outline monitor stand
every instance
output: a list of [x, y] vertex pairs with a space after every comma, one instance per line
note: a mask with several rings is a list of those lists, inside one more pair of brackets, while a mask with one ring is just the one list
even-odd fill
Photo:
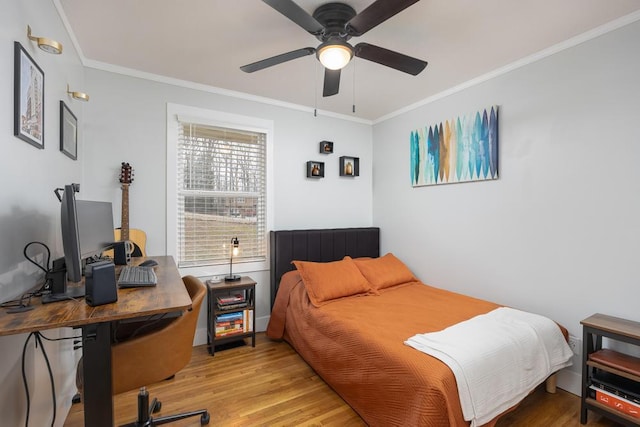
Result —
[[64, 292], [60, 293], [54, 293], [46, 294], [42, 296], [42, 304], [61, 301], [72, 299], [81, 298], [85, 296], [85, 287], [83, 286], [68, 288]]
[[42, 295], [42, 303], [44, 304], [48, 303], [84, 297], [85, 293], [85, 287], [81, 286], [67, 287], [67, 270], [64, 262], [64, 258], [60, 258], [53, 261], [53, 268], [47, 272], [47, 279], [50, 283], [50, 293]]

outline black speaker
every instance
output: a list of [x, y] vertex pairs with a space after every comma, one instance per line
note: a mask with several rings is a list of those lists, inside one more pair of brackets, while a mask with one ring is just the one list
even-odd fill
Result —
[[127, 245], [125, 241], [121, 241], [119, 242], [115, 242], [114, 247], [114, 263], [117, 265], [127, 265], [130, 260], [130, 255], [127, 249]]
[[87, 304], [91, 306], [96, 306], [111, 303], [117, 301], [117, 290], [114, 264], [108, 261], [102, 261], [87, 265], [85, 273], [85, 299]]

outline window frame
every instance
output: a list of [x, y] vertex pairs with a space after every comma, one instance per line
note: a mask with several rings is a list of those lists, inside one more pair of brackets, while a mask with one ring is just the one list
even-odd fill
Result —
[[[167, 145], [166, 204], [166, 253], [174, 257], [178, 264], [178, 208], [177, 163], [178, 149], [177, 144], [181, 122], [189, 122], [212, 126], [264, 133], [266, 137], [266, 194], [265, 231], [268, 235], [273, 226], [273, 121], [264, 119], [179, 104], [167, 103]], [[179, 272], [183, 275], [189, 274], [200, 277], [211, 275], [227, 274], [229, 270], [229, 264], [223, 264], [200, 266], [181, 267]], [[233, 269], [234, 273], [242, 273], [260, 271], [265, 271], [269, 269], [269, 251], [268, 244], [269, 238], [265, 235], [266, 256], [264, 261], [243, 262], [234, 260]]]

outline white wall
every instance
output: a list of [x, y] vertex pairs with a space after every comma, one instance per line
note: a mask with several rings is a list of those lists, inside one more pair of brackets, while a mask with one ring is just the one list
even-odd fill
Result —
[[[151, 255], [166, 252], [166, 103], [173, 102], [274, 121], [274, 215], [271, 221], [274, 229], [376, 225], [382, 227], [382, 250], [395, 252], [427, 283], [544, 314], [565, 325], [573, 335], [580, 335], [579, 320], [596, 311], [636, 319], [639, 241], [640, 173], [634, 161], [640, 153], [637, 138], [640, 61], [637, 54], [640, 24], [636, 23], [566, 51], [373, 126], [326, 116], [313, 117], [311, 112], [226, 96], [201, 88], [165, 83], [82, 67], [52, 3], [35, 0], [9, 0], [0, 16], [0, 75], [4, 83], [0, 87], [0, 128], [4, 136], [5, 155], [0, 157], [0, 172], [5, 183], [0, 198], [0, 300], [7, 300], [38, 284], [42, 276], [22, 258], [22, 247], [31, 240], [44, 241], [60, 257], [59, 206], [51, 190], [69, 182], [82, 182], [81, 198], [113, 201], [117, 219], [120, 210], [119, 163], [129, 161], [137, 172], [130, 196], [131, 226], [144, 229], [149, 236], [148, 251]], [[500, 181], [411, 189], [407, 172], [409, 131], [495, 103], [500, 105]], [[45, 72], [45, 150], [38, 150], [13, 136], [13, 40], [21, 42]], [[20, 352], [26, 336], [0, 337], [0, 410], [3, 425], [23, 425], [25, 402], [20, 376]], [[51, 415], [48, 379], [40, 356], [30, 345], [27, 352], [27, 372], [32, 390], [38, 390], [32, 404], [31, 425], [48, 425]], [[75, 356], [68, 341], [57, 345], [46, 344], [56, 375], [60, 426], [72, 395]], [[80, 126], [79, 161], [72, 161], [58, 151], [58, 101], [63, 98], [78, 117]], [[26, 25], [30, 23], [35, 33], [63, 42], [66, 52], [58, 57], [41, 52], [26, 37]], [[269, 303], [267, 271], [246, 272], [258, 279], [258, 318], [267, 319]], [[339, 155], [360, 156], [361, 176], [354, 179], [337, 177]], [[325, 161], [326, 177], [318, 181], [305, 178], [305, 161]], [[92, 101], [84, 105], [69, 99], [65, 92], [67, 82], [76, 90], [89, 92]], [[335, 153], [325, 157], [318, 153], [319, 140], [335, 141]], [[69, 332], [51, 330], [52, 337]]]
[[[0, 17], [0, 91], [0, 128], [3, 154], [0, 158], [0, 175], [2, 183], [0, 198], [0, 301], [9, 300], [40, 284], [43, 278], [39, 270], [27, 262], [22, 254], [24, 246], [30, 241], [41, 241], [50, 247], [54, 258], [62, 255], [59, 219], [60, 205], [53, 192], [54, 188], [81, 180], [81, 161], [74, 161], [59, 152], [59, 101], [63, 99], [82, 123], [84, 116], [82, 105], [69, 99], [66, 94], [66, 83], [81, 90], [83, 83], [83, 68], [52, 3], [39, 0], [11, 0], [3, 2]], [[45, 118], [44, 149], [40, 150], [13, 136], [13, 111], [14, 41], [19, 41], [45, 73]], [[14, 426], [24, 424], [26, 400], [21, 377], [21, 351], [27, 335], [0, 337], [0, 424]], [[30, 425], [50, 425], [53, 413], [48, 375], [40, 349], [34, 349], [32, 340], [26, 350], [26, 370], [32, 399]], [[54, 371], [58, 403], [57, 425], [62, 425], [71, 397], [74, 393], [75, 352], [70, 341], [54, 343], [44, 342]], [[63, 55], [51, 55], [37, 48], [36, 44], [27, 39], [27, 25], [31, 25], [34, 35], [53, 39], [63, 43]], [[45, 333], [50, 337], [71, 334], [70, 330], [56, 330]], [[82, 132], [80, 128], [79, 157], [83, 155]]]
[[[370, 226], [372, 219], [372, 168], [371, 125], [319, 115], [315, 116], [310, 112], [225, 96], [197, 88], [193, 85], [149, 76], [145, 79], [119, 73], [136, 73], [129, 70], [105, 71], [88, 67], [86, 71], [86, 89], [92, 99], [86, 106], [85, 134], [86, 146], [83, 198], [113, 201], [116, 224], [120, 222], [121, 191], [118, 176], [122, 161], [129, 162], [134, 168], [135, 178], [129, 190], [130, 227], [142, 229], [148, 234], [147, 255], [166, 254], [166, 136], [167, 102], [269, 120], [274, 123], [273, 150], [274, 165], [273, 187], [268, 195], [275, 215], [268, 220], [274, 229]], [[269, 278], [267, 270], [249, 271], [234, 263], [234, 271], [249, 274], [258, 282], [256, 318], [259, 330], [265, 330], [270, 310]], [[338, 159], [340, 155], [360, 156], [360, 176], [355, 178], [338, 177]], [[306, 179], [306, 164], [308, 160], [325, 161], [325, 179]], [[182, 274], [194, 274], [201, 277], [228, 272], [228, 264], [216, 268], [181, 270]], [[319, 154], [319, 143], [323, 140], [334, 141], [334, 153], [330, 155]], [[198, 342], [203, 342], [206, 316], [204, 312], [200, 315]], [[150, 80], [164, 80], [169, 83]]]
[[[0, 64], [0, 100], [0, 128], [4, 136], [5, 155], [0, 156], [0, 169], [4, 183], [0, 207], [0, 301], [6, 301], [41, 283], [42, 275], [22, 257], [22, 248], [30, 241], [41, 241], [50, 246], [54, 258], [63, 255], [59, 227], [59, 204], [52, 189], [73, 182], [81, 183], [80, 199], [113, 201], [115, 219], [119, 223], [121, 194], [118, 176], [122, 160], [134, 165], [135, 180], [130, 189], [130, 226], [146, 230], [149, 239], [147, 247], [149, 255], [166, 254], [166, 104], [170, 102], [272, 120], [274, 124], [274, 191], [270, 193], [275, 213], [269, 221], [275, 228], [370, 226], [372, 218], [372, 140], [370, 124], [319, 115], [315, 118], [311, 112], [218, 95], [205, 88], [200, 90], [133, 77], [83, 67], [52, 2], [35, 0], [10, 0], [0, 15], [0, 54], [5, 59]], [[13, 136], [13, 40], [19, 40], [45, 72], [45, 150], [39, 150]], [[24, 425], [26, 405], [20, 372], [21, 351], [27, 335], [0, 337], [0, 412], [3, 425]], [[70, 341], [45, 344], [54, 370], [57, 399], [57, 424], [62, 426], [75, 391], [75, 362], [79, 352], [74, 352]], [[49, 379], [39, 349], [35, 352], [32, 341], [26, 351], [26, 368], [32, 399], [30, 425], [49, 425], [52, 415]], [[78, 161], [73, 161], [59, 152], [59, 102], [62, 98], [79, 119]], [[264, 329], [268, 318], [270, 297], [267, 271], [243, 271], [257, 279], [257, 317], [259, 329]], [[32, 25], [34, 34], [55, 39], [65, 46], [61, 56], [47, 55], [26, 38], [26, 24]], [[351, 179], [338, 177], [338, 159], [340, 155], [360, 156], [361, 177]], [[307, 180], [305, 166], [307, 160], [325, 161], [325, 179]], [[75, 90], [87, 92], [92, 99], [86, 104], [71, 100], [66, 93], [67, 82]], [[335, 153], [327, 156], [318, 153], [320, 140], [334, 140]], [[206, 314], [202, 310], [196, 342], [205, 342]], [[73, 334], [69, 329], [46, 332], [51, 337]], [[208, 273], [219, 274], [227, 270], [224, 266]]]
[[[581, 337], [580, 320], [596, 312], [638, 320], [640, 261], [640, 182], [638, 124], [640, 117], [640, 57], [638, 53], [639, 21], [587, 42], [375, 125], [373, 134], [374, 142], [373, 224], [381, 227], [383, 252], [395, 252], [425, 283], [543, 314], [563, 324], [572, 335]], [[492, 181], [412, 188], [409, 177], [409, 131], [481, 109], [494, 103], [500, 106], [499, 129], [499, 180]]]

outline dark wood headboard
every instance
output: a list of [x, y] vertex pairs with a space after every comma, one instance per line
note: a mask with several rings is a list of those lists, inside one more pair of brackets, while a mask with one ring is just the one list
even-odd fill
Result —
[[339, 260], [345, 256], [358, 257], [378, 257], [380, 249], [379, 242], [380, 229], [376, 227], [361, 228], [317, 229], [270, 231], [270, 268], [271, 308], [273, 306], [281, 278], [284, 273], [295, 269], [291, 261], [296, 260], [320, 262], [327, 262]]

